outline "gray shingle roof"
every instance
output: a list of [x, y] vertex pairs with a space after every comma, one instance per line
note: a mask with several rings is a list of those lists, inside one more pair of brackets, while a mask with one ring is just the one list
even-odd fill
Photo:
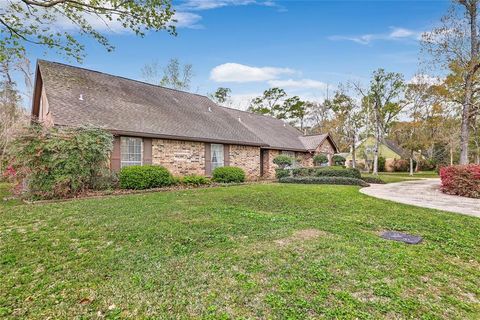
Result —
[[307, 150], [313, 150], [317, 148], [328, 136], [328, 134], [318, 134], [320, 135], [316, 135], [304, 136], [300, 137], [300, 139]]
[[395, 142], [395, 141], [387, 139], [384, 139], [384, 143], [393, 151], [399, 155], [404, 158], [409, 158], [409, 155], [407, 151], [402, 147]]
[[325, 135], [302, 137], [301, 132], [280, 120], [274, 118], [219, 106], [205, 96], [179, 91], [86, 69], [40, 60], [38, 65], [48, 101], [55, 125], [78, 126], [92, 125], [119, 133], [180, 139], [256, 145], [279, 149], [302, 150], [311, 150], [315, 141], [323, 141]]
[[287, 123], [281, 120], [268, 116], [260, 115], [235, 109], [224, 108], [231, 116], [239, 121], [247, 128], [263, 141], [268, 146], [273, 149], [277, 148], [279, 149], [302, 150], [306, 150], [300, 139], [301, 132]]

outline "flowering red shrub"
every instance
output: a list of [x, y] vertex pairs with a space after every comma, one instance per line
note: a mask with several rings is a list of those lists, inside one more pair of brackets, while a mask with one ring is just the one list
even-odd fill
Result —
[[441, 189], [444, 193], [475, 198], [480, 198], [480, 165], [470, 164], [472, 165], [465, 165], [449, 166], [441, 168], [440, 173], [441, 180], [442, 182]]

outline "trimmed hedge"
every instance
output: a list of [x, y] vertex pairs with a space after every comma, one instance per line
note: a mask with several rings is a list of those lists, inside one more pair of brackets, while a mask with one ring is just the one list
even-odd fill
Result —
[[347, 177], [352, 178], [361, 179], [361, 174], [359, 170], [355, 168], [347, 168], [336, 166], [332, 166], [330, 167], [322, 167], [300, 168], [292, 169], [292, 177], [312, 177], [314, 176], [319, 177]]
[[444, 193], [474, 198], [480, 198], [480, 165], [470, 164], [472, 165], [461, 165], [442, 167], [440, 170], [440, 176], [442, 184], [441, 189]]
[[326, 155], [322, 154], [318, 154], [314, 156], [313, 159], [314, 164], [317, 165], [321, 164], [328, 163], [328, 157]]
[[276, 169], [275, 170], [275, 175], [277, 179], [279, 179], [285, 177], [289, 177], [290, 175], [291, 170], [287, 169], [284, 169], [278, 168]]
[[381, 172], [385, 172], [386, 160], [386, 158], [381, 156], [379, 157], [378, 158], [378, 171]]
[[188, 185], [197, 186], [210, 184], [211, 183], [210, 179], [204, 176], [196, 175], [187, 175], [180, 179], [181, 183]]
[[334, 155], [332, 158], [332, 160], [334, 164], [334, 165], [338, 165], [341, 166], [345, 165], [346, 159], [345, 157], [338, 155]]
[[245, 173], [242, 168], [236, 167], [218, 167], [213, 170], [212, 175], [212, 180], [216, 182], [225, 183], [240, 183], [245, 181]]
[[386, 182], [381, 179], [376, 177], [362, 177], [361, 179], [364, 181], [368, 183], [379, 184], [386, 184], [384, 183]]
[[322, 184], [343, 185], [356, 185], [366, 187], [370, 185], [361, 179], [345, 177], [338, 177], [324, 176], [322, 177], [284, 177], [279, 180], [280, 183], [286, 183], [309, 184]]
[[273, 159], [273, 163], [280, 167], [282, 169], [286, 168], [284, 167], [290, 166], [294, 163], [294, 159], [292, 157], [282, 154], [280, 154]]
[[143, 166], [130, 166], [122, 168], [119, 173], [120, 187], [124, 189], [138, 189], [136, 190], [155, 188], [167, 186], [174, 184], [175, 180], [168, 170], [164, 167], [153, 165], [145, 165]]

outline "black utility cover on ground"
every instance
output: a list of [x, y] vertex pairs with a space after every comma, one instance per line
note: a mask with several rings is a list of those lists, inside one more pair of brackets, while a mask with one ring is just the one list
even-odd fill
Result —
[[417, 244], [421, 242], [422, 241], [422, 237], [408, 234], [395, 231], [386, 231], [382, 232], [381, 237], [388, 240], [391, 240], [403, 242], [409, 244]]

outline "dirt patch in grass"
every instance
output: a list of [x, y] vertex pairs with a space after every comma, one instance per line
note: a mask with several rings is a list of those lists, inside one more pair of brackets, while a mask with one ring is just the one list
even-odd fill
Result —
[[284, 238], [275, 240], [275, 243], [280, 246], [284, 246], [297, 242], [302, 242], [314, 239], [321, 237], [328, 236], [328, 233], [317, 229], [305, 229], [301, 230], [298, 230], [294, 232], [291, 236]]

